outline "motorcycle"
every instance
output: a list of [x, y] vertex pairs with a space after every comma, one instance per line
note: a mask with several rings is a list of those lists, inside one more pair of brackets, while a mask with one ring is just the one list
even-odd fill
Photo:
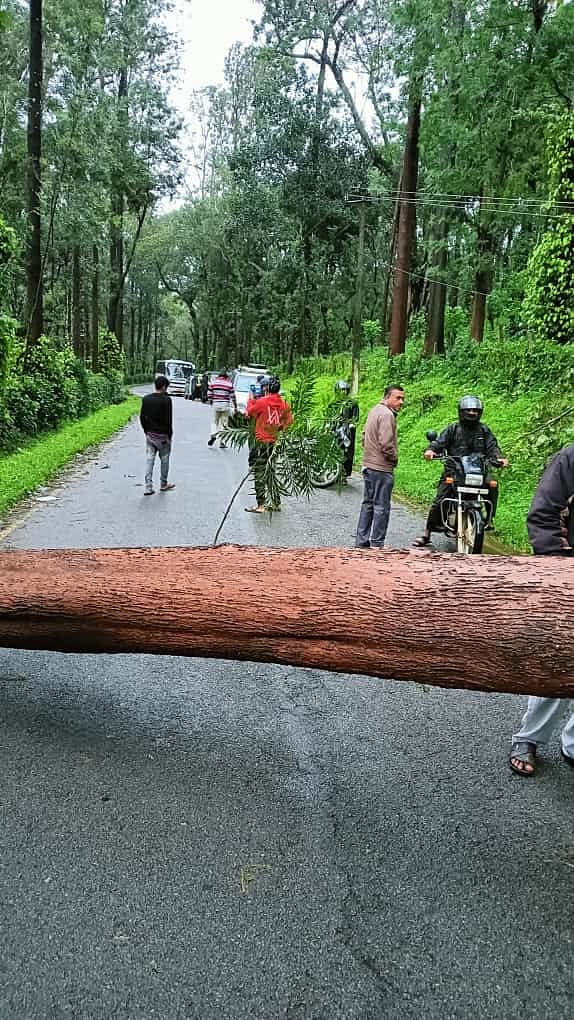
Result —
[[[473, 453], [468, 455], [457, 457], [444, 455], [436, 457], [444, 462], [446, 474], [445, 481], [452, 488], [452, 495], [446, 495], [442, 498], [440, 506], [443, 527], [446, 535], [455, 539], [457, 544], [457, 552], [468, 554], [478, 554], [482, 552], [485, 531], [492, 521], [493, 513], [492, 490], [498, 486], [497, 480], [487, 477], [490, 465], [498, 466], [499, 461], [491, 461], [482, 454]], [[430, 443], [437, 439], [437, 433], [429, 430], [425, 436]]]
[[318, 488], [327, 488], [345, 479], [346, 475], [344, 466], [345, 460], [345, 456], [350, 449], [354, 438], [351, 434], [351, 424], [347, 421], [342, 421], [333, 427], [333, 431], [339, 446], [342, 452], [342, 460], [336, 464], [332, 464], [317, 472], [313, 481], [314, 486]]

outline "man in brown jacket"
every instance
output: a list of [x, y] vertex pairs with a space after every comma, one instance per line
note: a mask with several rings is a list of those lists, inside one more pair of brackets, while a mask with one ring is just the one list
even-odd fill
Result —
[[363, 434], [363, 465], [364, 493], [355, 541], [355, 548], [383, 548], [390, 516], [391, 496], [394, 480], [394, 469], [398, 461], [398, 452], [396, 422], [396, 416], [403, 406], [405, 397], [403, 389], [398, 386], [389, 386], [385, 391], [382, 401], [369, 412]]

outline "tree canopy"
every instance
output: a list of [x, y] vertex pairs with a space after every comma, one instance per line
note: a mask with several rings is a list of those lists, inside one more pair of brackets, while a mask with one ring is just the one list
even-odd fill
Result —
[[[0, 213], [9, 231], [0, 233], [0, 285], [4, 311], [19, 319], [32, 346], [42, 331], [73, 345], [76, 354], [97, 368], [100, 334], [104, 329], [117, 335], [131, 375], [150, 373], [156, 358], [168, 354], [192, 358], [204, 368], [253, 358], [290, 368], [299, 357], [335, 352], [388, 342], [391, 355], [403, 351], [410, 321], [417, 312], [424, 316], [427, 354], [445, 351], [445, 319], [457, 308], [477, 342], [489, 329], [512, 338], [528, 331], [564, 344], [573, 341], [572, 165], [574, 82], [574, 4], [549, 0], [432, 0], [262, 0], [252, 45], [234, 45], [227, 56], [224, 83], [189, 95], [190, 129], [184, 133], [169, 90], [178, 72], [178, 40], [166, 29], [167, 0], [33, 0], [41, 17], [41, 66], [31, 44], [34, 4], [5, 0], [0, 27]], [[42, 322], [33, 325], [41, 296]]]

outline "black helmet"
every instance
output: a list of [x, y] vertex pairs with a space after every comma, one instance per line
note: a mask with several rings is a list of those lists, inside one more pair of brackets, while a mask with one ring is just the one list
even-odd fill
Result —
[[458, 402], [458, 411], [459, 421], [463, 424], [467, 424], [479, 421], [483, 411], [483, 403], [478, 397], [471, 395], [466, 395]]
[[349, 383], [345, 380], [340, 380], [335, 383], [335, 389], [336, 393], [347, 394], [349, 393], [351, 388]]
[[271, 394], [278, 394], [280, 391], [280, 379], [276, 376], [270, 376], [268, 383], [268, 392]]

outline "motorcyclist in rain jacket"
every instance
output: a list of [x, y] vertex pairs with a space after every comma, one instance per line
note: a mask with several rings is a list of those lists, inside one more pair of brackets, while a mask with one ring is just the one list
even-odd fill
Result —
[[[425, 459], [430, 460], [442, 455], [457, 457], [466, 456], [473, 453], [482, 454], [491, 461], [496, 461], [501, 466], [508, 467], [508, 461], [501, 452], [496, 438], [490, 429], [480, 421], [483, 410], [482, 401], [477, 397], [470, 395], [461, 398], [458, 405], [458, 421], [446, 427], [424, 452]], [[443, 531], [441, 504], [444, 497], [452, 494], [452, 487], [446, 483], [447, 472], [445, 469], [438, 483], [437, 494], [430, 508], [424, 532], [413, 544], [418, 547], [428, 545], [433, 531]], [[496, 511], [497, 489], [492, 489], [491, 496], [493, 506], [492, 520]]]

